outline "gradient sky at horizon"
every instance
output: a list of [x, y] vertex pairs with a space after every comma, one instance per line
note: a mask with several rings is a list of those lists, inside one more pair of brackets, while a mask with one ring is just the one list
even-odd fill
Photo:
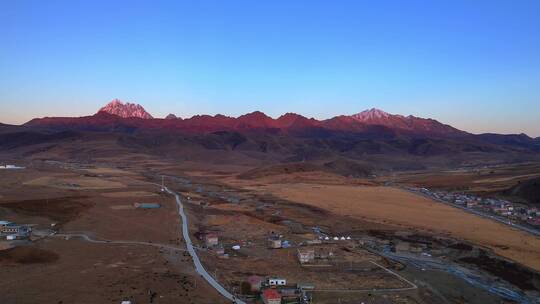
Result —
[[91, 115], [113, 98], [139, 103], [157, 118], [171, 113], [184, 117], [200, 114], [222, 114], [235, 116], [259, 109], [274, 118], [289, 111], [320, 119], [342, 114], [351, 114], [374, 107], [393, 113], [433, 118], [469, 132], [525, 133], [540, 137], [540, 1], [345, 1], [66, 1], [0, 1], [0, 122], [16, 124], [24, 123], [34, 117]]

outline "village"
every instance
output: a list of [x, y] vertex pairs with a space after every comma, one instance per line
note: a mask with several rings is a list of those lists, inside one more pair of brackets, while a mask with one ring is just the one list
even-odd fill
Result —
[[[373, 299], [383, 297], [389, 301], [400, 298], [409, 303], [414, 303], [418, 297], [416, 289], [421, 288], [415, 279], [419, 270], [426, 277], [438, 276], [441, 270], [501, 297], [518, 300], [524, 297], [506, 283], [496, 282], [493, 277], [471, 270], [466, 270], [457, 262], [463, 258], [472, 258], [484, 254], [480, 248], [447, 236], [436, 236], [412, 229], [372, 230], [371, 226], [352, 228], [353, 220], [346, 218], [340, 219], [341, 226], [333, 226], [320, 211], [289, 203], [268, 195], [259, 195], [219, 184], [203, 183], [197, 180], [168, 176], [177, 190], [190, 220], [188, 233], [193, 241], [193, 247], [202, 264], [210, 276], [241, 303], [329, 303], [327, 298], [338, 295], [346, 303], [371, 303]], [[93, 236], [91, 231], [85, 235], [68, 232], [63, 226], [50, 221], [43, 224], [21, 224], [32, 221], [8, 216], [8, 220], [0, 219], [1, 229], [0, 245], [5, 249], [27, 244], [41, 238], [68, 241], [72, 239], [110, 246], [162, 246], [151, 239], [130, 242]], [[169, 212], [176, 206], [170, 204], [170, 195], [164, 191], [164, 175], [158, 175], [155, 180], [161, 180], [161, 191], [152, 192], [147, 198], [135, 197], [119, 200], [113, 195], [106, 206], [107, 213], [120, 217], [135, 216], [141, 219], [153, 217], [160, 213]], [[124, 303], [136, 303], [129, 291], [122, 295], [127, 299]], [[453, 199], [473, 201], [473, 196], [455, 195]], [[170, 251], [170, 245], [159, 251]], [[187, 252], [175, 256], [185, 258]], [[178, 263], [177, 258], [172, 258], [169, 262]], [[427, 196], [426, 190], [417, 190]], [[69, 181], [71, 185], [79, 181]]]
[[[241, 297], [247, 300], [255, 301], [259, 300], [266, 304], [291, 303], [312, 303], [312, 292], [315, 288], [315, 284], [308, 282], [301, 282], [291, 283], [286, 277], [274, 276], [270, 275], [264, 276], [252, 274], [246, 277], [240, 286]], [[333, 258], [333, 253], [331, 249], [317, 248], [307, 247], [306, 245], [322, 244], [322, 240], [316, 241], [310, 241], [306, 243], [293, 245], [291, 241], [284, 239], [284, 235], [281, 235], [274, 232], [270, 232], [265, 245], [267, 250], [273, 250], [288, 249], [292, 247], [299, 247], [296, 250], [296, 257], [300, 265], [313, 265], [317, 263], [322, 263], [327, 264], [329, 260]], [[238, 257], [245, 256], [245, 247], [249, 248], [254, 246], [253, 242], [248, 242], [242, 241], [225, 245], [219, 236], [219, 232], [215, 231], [209, 231], [196, 234], [197, 238], [202, 242], [201, 250], [205, 250], [220, 259], [228, 259], [232, 257]]]
[[[301, 236], [290, 233], [283, 234], [269, 231], [265, 239], [251, 240], [233, 240], [219, 237], [224, 233], [217, 231], [203, 231], [195, 234], [200, 243], [200, 250], [208, 254], [206, 261], [210, 265], [216, 263], [222, 265], [219, 261], [232, 259], [240, 265], [250, 265], [250, 260], [269, 253], [271, 256], [286, 255], [282, 261], [294, 263], [286, 269], [287, 275], [283, 276], [276, 275], [276, 273], [283, 273], [283, 269], [265, 273], [252, 269], [252, 274], [237, 278], [236, 286], [231, 286], [232, 291], [239, 287], [239, 297], [252, 303], [313, 303], [313, 291], [337, 290], [343, 292], [371, 290], [379, 290], [383, 291], [387, 288], [414, 289], [414, 285], [410, 284], [404, 279], [389, 274], [384, 266], [375, 263], [377, 256], [366, 251], [360, 255], [370, 243], [367, 239], [360, 239], [349, 236], [330, 236], [321, 231], [320, 227], [312, 227], [311, 239], [304, 239], [305, 234]], [[361, 283], [357, 281], [375, 274], [373, 278], [383, 275], [389, 281], [378, 286], [374, 285], [375, 279], [371, 283], [367, 281]], [[349, 277], [350, 281], [343, 281], [338, 284], [331, 286], [331, 282], [324, 282], [326, 278], [337, 280], [342, 276]], [[386, 240], [381, 246], [395, 246]], [[404, 250], [404, 244], [399, 244], [397, 250]], [[221, 282], [227, 286], [229, 282]], [[378, 240], [371, 237], [369, 240]]]
[[25, 240], [29, 238], [31, 234], [32, 230], [31, 226], [19, 224], [3, 220], [0, 220], [0, 241], [6, 241]]
[[[283, 269], [265, 273], [251, 268], [251, 274], [241, 277], [228, 273], [229, 280], [221, 281], [221, 283], [238, 292], [238, 297], [251, 303], [314, 303], [314, 292], [343, 292], [347, 293], [362, 292], [384, 292], [388, 290], [415, 290], [417, 286], [390, 269], [397, 266], [380, 257], [397, 260], [400, 256], [425, 258], [433, 256], [442, 256], [451, 252], [444, 249], [454, 240], [442, 240], [435, 242], [409, 232], [399, 232], [385, 237], [364, 235], [350, 236], [346, 235], [334, 236], [325, 233], [320, 227], [314, 226], [309, 234], [279, 233], [269, 230], [265, 240], [230, 239], [222, 236], [227, 233], [219, 230], [195, 232], [201, 254], [207, 254], [205, 261], [209, 268], [216, 267], [223, 273], [227, 270], [222, 266], [237, 263], [236, 271], [250, 264], [249, 260], [265, 255], [265, 251], [272, 256], [283, 256], [283, 264], [290, 261], [296, 264], [289, 264], [285, 276], [275, 275]], [[222, 261], [233, 259], [228, 263]]]
[[451, 238], [440, 236], [436, 237], [416, 231], [394, 231], [373, 233], [369, 231], [337, 230], [333, 227], [293, 216], [298, 209], [294, 206], [277, 204], [274, 198], [258, 197], [219, 185], [205, 185], [185, 179], [174, 178], [182, 192], [182, 199], [193, 212], [196, 224], [193, 228], [194, 243], [205, 267], [222, 286], [247, 303], [315, 303], [325, 294], [338, 293], [344, 297], [358, 296], [359, 291], [368, 295], [375, 291], [392, 297], [400, 295], [389, 292], [398, 290], [404, 292], [419, 288], [400, 274], [405, 264], [421, 271], [442, 271], [461, 278], [494, 294], [511, 299], [521, 299], [523, 295], [509, 292], [514, 289], [505, 282], [496, 283], [492, 277], [465, 269], [455, 262], [464, 257], [482, 254], [481, 249]]
[[523, 204], [513, 203], [504, 199], [492, 198], [486, 198], [467, 193], [449, 192], [438, 190], [432, 190], [425, 188], [416, 188], [410, 187], [408, 190], [421, 193], [432, 198], [437, 201], [442, 201], [469, 210], [474, 211], [478, 214], [493, 218], [494, 217], [505, 219], [507, 224], [516, 224], [525, 225], [529, 228], [535, 229], [540, 234], [540, 211], [537, 207], [533, 207]]
[[[230, 279], [226, 280], [223, 276], [221, 283], [236, 291], [237, 296], [249, 303], [316, 303], [316, 294], [329, 291], [339, 291], [344, 294], [358, 292], [383, 292], [393, 290], [407, 291], [417, 289], [416, 285], [395, 272], [405, 265], [410, 265], [422, 271], [431, 270], [449, 272], [479, 286], [490, 289], [494, 293], [509, 298], [519, 300], [523, 295], [512, 292], [508, 285], [474, 273], [451, 261], [456, 257], [478, 254], [482, 249], [444, 237], [437, 238], [406, 231], [399, 231], [384, 235], [330, 236], [318, 227], [312, 227], [312, 239], [300, 241], [292, 234], [277, 234], [269, 231], [264, 247], [260, 240], [232, 240], [220, 237], [220, 231], [210, 231], [198, 233], [197, 238], [200, 242], [201, 254], [209, 254], [205, 260], [209, 268], [216, 267]], [[295, 265], [290, 263], [285, 276], [276, 275], [281, 269], [264, 273], [254, 267], [251, 271], [241, 272], [263, 250], [271, 251], [273, 256], [277, 256], [281, 250], [283, 260], [294, 261]], [[227, 272], [227, 265], [235, 264], [234, 272]], [[234, 275], [239, 272], [249, 274], [243, 277]], [[376, 282], [384, 276], [384, 283]], [[225, 259], [231, 261], [222, 263]]]

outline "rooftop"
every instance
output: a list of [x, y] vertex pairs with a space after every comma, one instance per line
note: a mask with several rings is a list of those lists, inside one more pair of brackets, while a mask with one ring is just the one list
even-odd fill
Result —
[[263, 297], [267, 299], [281, 299], [281, 295], [280, 294], [277, 290], [273, 289], [265, 289], [262, 294]]
[[205, 235], [206, 238], [217, 238], [218, 236], [219, 235], [215, 232], [207, 232]]

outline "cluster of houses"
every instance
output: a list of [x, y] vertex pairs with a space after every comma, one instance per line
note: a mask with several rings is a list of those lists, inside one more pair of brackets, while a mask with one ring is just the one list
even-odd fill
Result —
[[265, 278], [255, 275], [253, 275], [247, 278], [246, 283], [248, 284], [250, 293], [260, 296], [261, 301], [265, 304], [271, 304], [294, 303], [306, 304], [311, 303], [311, 293], [315, 288], [313, 284], [305, 283], [300, 283], [293, 285], [288, 285], [286, 278], [277, 278], [275, 277]]
[[30, 227], [25, 225], [21, 225], [7, 221], [0, 220], [0, 240], [12, 240], [27, 239], [30, 235], [31, 231]]
[[483, 198], [471, 194], [447, 192], [443, 191], [432, 191], [426, 188], [421, 188], [419, 191], [433, 198], [463, 207], [486, 213], [505, 217], [511, 220], [520, 221], [540, 228], [540, 210], [535, 207], [531, 207], [512, 203], [506, 200], [493, 198]]
[[[350, 237], [332, 237], [320, 235], [318, 239], [315, 239], [301, 242], [295, 245], [297, 248], [297, 258], [301, 265], [317, 264], [323, 260], [327, 261], [335, 256], [332, 249], [322, 246], [316, 246], [325, 243], [335, 243], [338, 241], [352, 240]], [[287, 248], [292, 247], [290, 242], [286, 240], [283, 240], [281, 235], [272, 232], [267, 240], [267, 249], [274, 249]]]
[[[272, 304], [293, 303], [306, 304], [311, 303], [311, 293], [314, 289], [313, 284], [301, 283], [292, 285], [287, 283], [286, 278], [272, 277], [264, 277], [253, 275], [248, 277], [242, 286], [243, 294], [258, 299], [266, 304]], [[219, 234], [215, 231], [202, 231], [196, 235], [203, 243], [205, 248], [214, 253], [221, 258], [227, 258], [229, 254], [226, 254], [223, 246], [220, 242]], [[286, 248], [290, 246], [289, 242], [282, 239], [281, 235], [272, 232], [267, 239], [267, 247], [270, 249], [277, 249]], [[239, 250], [241, 245], [235, 245], [231, 247], [234, 250]], [[313, 250], [312, 254], [314, 259], [319, 256]], [[243, 290], [246, 283], [248, 287], [247, 290]], [[312, 261], [309, 257], [306, 262]]]

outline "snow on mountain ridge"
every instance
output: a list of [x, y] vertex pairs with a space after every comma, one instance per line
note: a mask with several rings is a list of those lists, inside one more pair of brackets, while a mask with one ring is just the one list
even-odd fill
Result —
[[399, 115], [393, 115], [381, 110], [376, 108], [371, 108], [373, 109], [366, 110], [356, 114], [350, 115], [355, 119], [361, 121], [367, 121], [377, 119], [383, 119], [388, 118], [392, 116], [401, 116]]
[[127, 102], [125, 103], [118, 99], [114, 99], [109, 103], [105, 106], [101, 108], [98, 112], [104, 112], [122, 117], [123, 118], [133, 118], [131, 117], [146, 119], [151, 119], [153, 118], [141, 105]]

